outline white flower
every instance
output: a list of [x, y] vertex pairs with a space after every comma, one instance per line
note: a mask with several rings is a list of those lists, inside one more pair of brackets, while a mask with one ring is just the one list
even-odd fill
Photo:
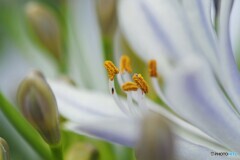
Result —
[[[163, 101], [177, 114], [177, 116], [144, 97], [140, 89], [136, 91], [127, 92], [127, 100], [119, 98], [114, 88], [114, 81], [109, 80], [109, 85], [110, 93], [113, 97], [100, 93], [85, 91], [79, 91], [72, 87], [60, 83], [49, 82], [56, 96], [61, 114], [68, 118], [71, 122], [66, 126], [70, 129], [76, 132], [101, 138], [125, 145], [134, 147], [138, 139], [141, 117], [146, 112], [152, 111], [160, 114], [169, 120], [176, 136], [176, 153], [179, 159], [185, 160], [190, 159], [198, 160], [207, 159], [226, 159], [223, 157], [210, 157], [211, 150], [222, 151], [232, 151], [240, 153], [240, 121], [239, 116], [240, 106], [239, 93], [240, 95], [239, 75], [232, 51], [229, 34], [229, 18], [233, 2], [232, 0], [221, 1], [220, 12], [218, 23], [218, 32], [216, 33], [213, 27], [210, 16], [211, 5], [212, 1], [190, 0], [121, 0], [119, 3], [119, 17], [121, 29], [131, 46], [142, 59], [146, 61], [153, 59], [157, 61], [159, 73], [165, 78], [164, 90], [160, 88], [156, 81], [156, 78], [152, 77], [154, 88]], [[129, 73], [125, 72], [118, 75], [118, 80], [120, 85], [130, 80]]]

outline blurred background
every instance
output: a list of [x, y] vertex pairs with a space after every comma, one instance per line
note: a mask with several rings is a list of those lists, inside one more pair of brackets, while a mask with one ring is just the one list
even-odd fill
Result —
[[[37, 69], [41, 71], [49, 78], [61, 78], [67, 81], [72, 80], [78, 87], [97, 90], [107, 92], [107, 76], [103, 67], [103, 63], [105, 59], [112, 59], [112, 42], [113, 36], [116, 26], [116, 0], [98, 0], [94, 1], [90, 0], [37, 0], [33, 1], [29, 0], [0, 0], [0, 88], [9, 101], [16, 105], [16, 89], [23, 77], [32, 69]], [[96, 160], [94, 159], [108, 160], [133, 159], [133, 155], [131, 149], [115, 145], [105, 142], [77, 135], [66, 131], [62, 131], [64, 154], [66, 160], [73, 160], [77, 159], [86, 160]], [[11, 159], [16, 160], [36, 160], [41, 159], [37, 154], [17, 132], [14, 128], [8, 121], [2, 112], [0, 112], [0, 137], [2, 137], [8, 142], [10, 149]]]

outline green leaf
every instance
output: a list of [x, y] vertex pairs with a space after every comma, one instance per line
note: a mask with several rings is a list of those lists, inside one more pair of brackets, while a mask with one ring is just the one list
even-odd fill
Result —
[[16, 130], [33, 149], [46, 160], [51, 159], [50, 151], [47, 145], [43, 140], [38, 133], [25, 119], [16, 109], [13, 105], [9, 103], [2, 93], [0, 91], [0, 108], [3, 113], [8, 120]]

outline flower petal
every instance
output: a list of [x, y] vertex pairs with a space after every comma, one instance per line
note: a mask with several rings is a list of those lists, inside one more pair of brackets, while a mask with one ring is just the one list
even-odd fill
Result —
[[180, 63], [178, 67], [174, 73], [168, 78], [166, 86], [166, 92], [167, 96], [172, 104], [171, 106], [173, 110], [185, 119], [206, 133], [210, 136], [214, 138], [227, 147], [235, 151], [240, 152], [240, 147], [238, 142], [240, 141], [240, 129], [236, 126], [240, 126], [240, 120], [238, 115], [232, 108], [221, 91], [216, 82], [206, 62], [197, 58], [188, 58]]
[[[105, 119], [127, 119], [128, 117], [123, 114], [117, 106], [113, 100], [113, 98], [102, 93], [98, 93], [86, 91], [80, 91], [68, 85], [59, 82], [49, 81], [51, 87], [56, 97], [60, 113], [71, 121], [83, 125], [96, 122], [101, 121]], [[175, 133], [182, 137], [187, 137], [187, 139], [194, 143], [202, 145], [206, 144], [210, 146], [214, 149], [219, 148], [219, 144], [214, 140], [200, 131], [200, 130], [189, 124], [177, 117], [167, 110], [155, 103], [149, 100], [146, 101], [149, 108], [153, 111], [167, 118], [170, 122], [171, 126], [174, 130]], [[126, 103], [124, 100], [121, 102]]]
[[78, 64], [82, 64], [79, 67], [82, 72], [82, 78], [84, 78], [85, 85], [89, 88], [93, 88], [104, 91], [107, 91], [107, 77], [103, 65], [104, 60], [103, 55], [103, 51], [100, 32], [97, 19], [97, 15], [94, 2], [93, 0], [84, 1], [72, 0], [68, 2], [71, 8], [69, 8], [71, 19], [70, 23], [72, 24], [68, 27], [73, 27], [70, 29], [74, 30], [76, 43], [80, 53], [75, 53], [74, 58], [71, 58], [72, 62], [70, 63]]
[[112, 98], [111, 99], [110, 95], [104, 94], [100, 92], [95, 92], [84, 90], [80, 91], [75, 88], [71, 86], [61, 82], [51, 81], [50, 80], [48, 81], [53, 91], [56, 98], [58, 104], [59, 112], [65, 117], [74, 122], [83, 123], [85, 122], [98, 121], [99, 119], [113, 117], [120, 118], [124, 118], [125, 116], [119, 109]]
[[[181, 55], [185, 55], [194, 51], [194, 45], [188, 30], [188, 25], [185, 23], [187, 22], [184, 14], [181, 8], [181, 7], [180, 3], [176, 0], [167, 0], [169, 1], [161, 0], [152, 0], [144, 1], [142, 0], [139, 4], [145, 17], [153, 30], [159, 41], [165, 45], [168, 46], [169, 53], [174, 54], [181, 56]], [[168, 18], [165, 17], [168, 16]]]
[[182, 2], [184, 12], [185, 11], [188, 22], [191, 27], [189, 27], [190, 31], [192, 34], [195, 41], [198, 46], [200, 53], [204, 55], [205, 57], [215, 69], [217, 72], [218, 68], [218, 57], [219, 59], [217, 52], [217, 37], [210, 19], [211, 15], [210, 16], [211, 4], [211, 0], [203, 0], [205, 1], [199, 0], [183, 0]]
[[206, 134], [191, 124], [185, 121], [163, 107], [160, 107], [155, 103], [149, 100], [146, 101], [148, 102], [146, 102], [150, 110], [151, 110], [159, 114], [169, 120], [169, 124], [175, 134], [179, 136], [192, 143], [203, 146], [208, 146], [210, 149], [223, 151], [227, 150], [221, 144], [211, 137], [210, 137]]
[[[176, 153], [175, 154], [177, 159], [192, 160], [231, 160], [229, 159], [233, 160], [233, 159], [237, 160], [239, 157], [221, 156], [215, 156], [211, 155], [213, 151], [215, 153], [214, 151], [209, 149], [202, 146], [196, 145], [178, 137], [175, 143], [176, 147], [175, 148]], [[227, 151], [222, 151], [225, 152]]]
[[226, 1], [222, 1], [220, 11], [219, 30], [219, 42], [220, 50], [219, 48], [220, 56], [220, 60], [222, 72], [221, 76], [220, 74], [220, 79], [223, 86], [229, 96], [233, 102], [238, 111], [240, 112], [240, 98], [239, 100], [240, 92], [240, 77], [238, 69], [234, 58], [231, 44], [230, 40], [229, 25], [230, 17], [233, 1], [234, 0], [230, 0]]
[[139, 126], [138, 124], [139, 122], [129, 118], [122, 119], [114, 118], [107, 118], [91, 123], [85, 123], [79, 124], [69, 123], [65, 126], [69, 129], [75, 132], [89, 136], [91, 136], [103, 139], [112, 142], [120, 144], [127, 146], [135, 146], [139, 136]]
[[[170, 44], [170, 40], [167, 35], [161, 35], [169, 32], [162, 31], [164, 30], [159, 31], [158, 24], [155, 16], [147, 14], [143, 8], [147, 8], [149, 10], [149, 6], [145, 6], [145, 2], [136, 0], [130, 0], [132, 1], [124, 0], [120, 0], [119, 3], [119, 13], [120, 28], [126, 38], [137, 54], [146, 61], [153, 58], [155, 59], [159, 59], [159, 69], [162, 74], [167, 74], [170, 68], [167, 59], [169, 57], [175, 57], [178, 53], [174, 52], [174, 47]], [[150, 23], [153, 18], [154, 22]], [[168, 3], [168, 0], [163, 3]], [[175, 18], [173, 21], [174, 22]]]
[[[105, 120], [87, 124], [80, 124], [68, 123], [67, 122], [66, 127], [74, 132], [84, 135], [85, 135], [106, 140], [115, 143], [131, 147], [135, 147], [140, 136], [139, 132], [140, 130], [140, 124], [139, 122], [132, 119], [105, 119]], [[213, 150], [208, 149], [208, 148], [197, 145], [196, 145], [176, 136], [175, 141], [175, 155], [178, 160], [212, 160], [214, 159], [219, 160], [219, 159], [223, 160], [227, 158], [222, 158], [222, 159], [218, 157], [215, 158], [211, 156], [211, 152], [213, 152]]]
[[240, 25], [240, 17], [239, 19], [240, 11], [240, 1], [234, 1], [234, 3], [231, 15], [230, 24], [230, 31], [232, 46], [234, 50], [234, 53], [238, 58], [240, 53], [237, 53], [237, 51], [240, 47], [239, 48], [240, 34], [240, 29], [239, 31]]

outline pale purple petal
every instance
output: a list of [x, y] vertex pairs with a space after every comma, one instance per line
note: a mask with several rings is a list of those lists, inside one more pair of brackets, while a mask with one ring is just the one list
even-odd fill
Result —
[[[196, 145], [187, 141], [183, 140], [185, 139], [178, 138], [175, 143], [176, 143], [176, 149], [175, 147], [176, 154], [176, 160], [184, 159], [185, 160], [235, 160], [239, 159], [239, 157], [223, 156], [213, 156], [211, 155], [213, 151], [215, 154], [215, 151], [204, 147], [202, 146]], [[223, 151], [221, 152], [227, 152], [227, 150]]]
[[124, 119], [112, 118], [107, 118], [91, 123], [77, 123], [79, 124], [70, 123], [66, 124], [66, 128], [67, 128], [77, 133], [86, 135], [99, 138], [102, 139], [115, 143], [120, 144], [126, 146], [135, 146], [136, 143], [139, 137], [139, 121], [135, 121], [132, 119], [128, 118]]
[[239, 100], [240, 94], [240, 77], [238, 69], [234, 58], [231, 44], [230, 40], [229, 25], [230, 17], [233, 1], [234, 0], [230, 0], [226, 1], [221, 1], [222, 3], [220, 10], [219, 30], [219, 43], [220, 49], [219, 47], [220, 56], [220, 60], [222, 72], [219, 76], [222, 84], [224, 88], [238, 110], [240, 113], [240, 98]]
[[75, 88], [62, 82], [52, 81], [49, 80], [50, 87], [51, 87], [53, 91], [57, 101], [60, 114], [67, 118], [68, 119], [74, 122], [82, 123], [86, 122], [97, 121], [100, 119], [105, 118], [115, 117], [116, 118], [122, 118], [126, 117], [121, 111], [116, 104], [109, 94], [105, 94], [100, 92], [96, 92], [84, 90], [78, 90]]
[[[120, 28], [124, 35], [127, 39], [131, 46], [136, 52], [142, 58], [146, 61], [150, 59], [154, 58], [159, 60], [159, 71], [164, 75], [168, 73], [171, 68], [168, 62], [169, 58], [175, 59], [180, 56], [193, 53], [192, 42], [189, 38], [188, 31], [185, 29], [186, 25], [181, 21], [184, 17], [179, 7], [180, 7], [177, 1], [173, 0], [167, 1], [160, 1], [152, 0], [154, 1], [130, 0], [123, 0], [119, 2], [119, 14]], [[170, 18], [165, 18], [166, 15]]]
[[240, 48], [239, 44], [240, 40], [240, 17], [239, 19], [240, 11], [240, 1], [238, 0], [239, 1], [234, 1], [234, 3], [231, 15], [230, 22], [230, 30], [231, 40], [232, 46], [235, 54], [238, 58], [240, 53], [237, 53], [237, 50], [238, 52]]
[[183, 0], [182, 3], [183, 9], [186, 15], [185, 15], [187, 19], [189, 24], [192, 27], [189, 27], [189, 31], [192, 34], [199, 49], [199, 54], [201, 54], [209, 61], [213, 68], [217, 71], [219, 67], [218, 68], [219, 63], [218, 60], [219, 56], [217, 52], [217, 39], [216, 34], [210, 19], [211, 15], [210, 13], [211, 7], [211, 0], [203, 0], [205, 1], [199, 0]]
[[[141, 127], [139, 122], [132, 119], [107, 119], [93, 123], [85, 124], [78, 124], [70, 123], [66, 124], [66, 128], [71, 130], [82, 135], [85, 135], [101, 139], [126, 146], [133, 147], [135, 147], [139, 138], [140, 138], [140, 127]], [[174, 140], [175, 148], [175, 156], [177, 160], [227, 160], [227, 158], [225, 157], [215, 157], [211, 156], [211, 152], [213, 152], [213, 150], [207, 148], [202, 146], [191, 143], [177, 136], [176, 135]]]
[[75, 68], [71, 68], [75, 74], [77, 71], [81, 72], [82, 77], [84, 85], [88, 88], [92, 88], [97, 89], [103, 91], [107, 91], [107, 77], [103, 65], [104, 60], [104, 56], [101, 38], [100, 28], [99, 28], [96, 10], [94, 0], [86, 0], [82, 1], [76, 0], [71, 0], [67, 2], [70, 7], [68, 9], [70, 17], [68, 17], [69, 23], [69, 29], [71, 33], [73, 30], [72, 40], [75, 45], [75, 53], [70, 53], [70, 66]]
[[240, 121], [239, 116], [228, 102], [226, 98], [221, 91], [217, 84], [209, 67], [207, 63], [197, 58], [188, 58], [180, 63], [178, 67], [172, 75], [168, 78], [166, 86], [166, 92], [167, 96], [172, 104], [171, 106], [174, 111], [188, 121], [209, 135], [217, 140], [225, 146], [235, 151], [240, 152], [240, 147], [239, 143], [240, 139]]

